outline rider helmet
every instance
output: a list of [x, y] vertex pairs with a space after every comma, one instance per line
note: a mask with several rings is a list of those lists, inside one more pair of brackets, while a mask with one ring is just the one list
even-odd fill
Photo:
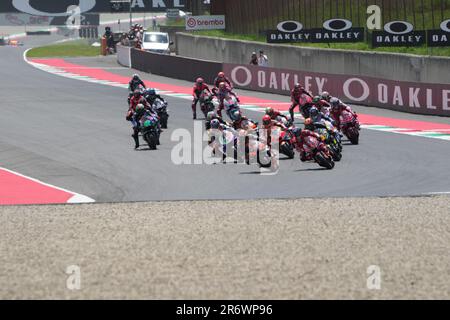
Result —
[[225, 73], [221, 71], [221, 72], [218, 73], [218, 77], [220, 78], [224, 78], [225, 77]]
[[294, 85], [294, 89], [297, 90], [303, 90], [304, 89], [301, 85], [300, 83], [297, 83]]
[[142, 112], [145, 108], [143, 104], [138, 104], [136, 107], [136, 112]]
[[213, 119], [210, 124], [212, 129], [219, 129], [220, 125], [220, 124], [219, 120], [215, 119]]
[[134, 74], [133, 76], [133, 80], [138, 81], [136, 80], [140, 80], [140, 78], [138, 74]]
[[309, 112], [310, 113], [310, 117], [313, 119], [317, 118], [319, 115], [319, 111], [316, 107], [312, 107]]
[[333, 109], [337, 109], [340, 106], [341, 102], [338, 98], [332, 98], [330, 101], [330, 103]]
[[156, 92], [154, 88], [149, 88], [146, 90], [146, 94], [151, 96], [156, 95]]
[[226, 83], [225, 82], [221, 82], [219, 85], [219, 89], [223, 89], [222, 90], [226, 88]]
[[200, 77], [201, 78], [197, 78], [196, 80], [196, 84], [198, 85], [202, 85], [204, 83], [204, 79]]
[[266, 116], [267, 115], [272, 116], [274, 112], [274, 109], [271, 107], [269, 107], [265, 109]]
[[236, 121], [240, 121], [242, 119], [242, 115], [241, 115], [240, 111], [237, 110], [233, 112], [233, 117], [235, 120]]
[[326, 101], [330, 101], [331, 96], [330, 96], [329, 92], [325, 91], [323, 93], [322, 91], [321, 98]]
[[302, 129], [300, 128], [296, 128], [292, 130], [293, 133], [296, 138], [297, 138], [301, 135], [302, 131]]
[[312, 123], [312, 122], [311, 118], [309, 118], [305, 119], [305, 123], [304, 121], [305, 127], [311, 125]]
[[269, 126], [271, 124], [272, 120], [270, 116], [269, 115], [265, 115], [262, 120], [263, 125], [265, 126]]
[[137, 97], [141, 95], [142, 94], [140, 90], [136, 89], [133, 94], [134, 94], [135, 97]]
[[216, 115], [214, 111], [209, 111], [211, 112], [208, 112], [206, 119], [208, 121], [210, 121], [215, 118]]
[[314, 96], [312, 100], [312, 103], [315, 104], [319, 103], [321, 101], [321, 97], [319, 96]]

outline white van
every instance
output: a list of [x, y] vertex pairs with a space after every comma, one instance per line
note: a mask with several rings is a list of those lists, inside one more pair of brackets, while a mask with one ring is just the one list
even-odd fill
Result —
[[169, 36], [168, 33], [154, 32], [145, 32], [143, 36], [143, 39], [142, 46], [145, 51], [147, 51], [164, 54], [170, 54], [170, 46], [174, 43], [169, 40]]

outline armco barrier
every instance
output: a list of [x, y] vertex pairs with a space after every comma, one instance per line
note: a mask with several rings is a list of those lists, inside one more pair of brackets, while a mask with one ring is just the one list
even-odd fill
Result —
[[208, 61], [182, 57], [153, 53], [135, 49], [131, 49], [131, 60], [132, 68], [162, 76], [184, 80], [190, 81], [194, 82], [197, 77], [203, 77], [207, 83], [212, 83], [217, 75], [222, 69], [222, 63]]
[[132, 68], [131, 59], [131, 47], [129, 47], [123, 46], [119, 44], [116, 46], [117, 50], [117, 59], [118, 63], [126, 67]]
[[237, 88], [288, 95], [293, 84], [297, 82], [304, 84], [305, 88], [315, 93], [325, 91], [329, 91], [333, 96], [337, 96], [346, 102], [379, 107], [405, 112], [445, 116], [450, 116], [450, 84], [433, 84], [409, 82], [395, 81], [369, 77], [346, 75], [337, 75], [260, 67], [247, 65], [224, 64], [224, 72], [230, 76], [231, 80]]

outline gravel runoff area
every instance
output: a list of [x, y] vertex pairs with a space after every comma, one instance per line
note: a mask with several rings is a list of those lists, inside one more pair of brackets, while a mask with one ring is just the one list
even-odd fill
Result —
[[[95, 298], [154, 299], [358, 299], [450, 298], [450, 198], [446, 196], [402, 198], [318, 199], [245, 201], [166, 202], [53, 206], [0, 207], [0, 299], [34, 298], [65, 299]], [[373, 264], [381, 269], [381, 289], [367, 289], [368, 268]], [[79, 291], [67, 289], [68, 266], [79, 266], [81, 283]]]

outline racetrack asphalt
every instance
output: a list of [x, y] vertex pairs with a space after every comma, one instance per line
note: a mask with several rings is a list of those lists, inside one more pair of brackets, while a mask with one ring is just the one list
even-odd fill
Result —
[[[375, 196], [408, 195], [450, 191], [449, 166], [450, 147], [446, 141], [364, 130], [360, 146], [345, 146], [344, 158], [333, 171], [322, 171], [312, 164], [301, 164], [299, 160], [282, 161], [280, 174], [273, 176], [260, 176], [256, 167], [225, 165], [174, 166], [170, 161], [170, 133], [177, 128], [193, 129], [189, 101], [168, 97], [171, 111], [170, 128], [164, 134], [160, 151], [133, 151], [129, 125], [124, 119], [126, 90], [58, 77], [33, 68], [21, 61], [22, 48], [0, 47], [1, 92], [0, 143], [0, 160], [1, 166], [89, 196], [100, 202], [200, 199], [246, 199], [242, 201], [175, 201], [59, 206], [18, 206], [0, 207], [0, 299], [32, 298], [43, 299], [119, 298], [134, 299], [361, 299], [450, 298], [450, 220], [449, 196], [379, 198]], [[362, 108], [359, 112], [446, 123], [449, 119], [395, 113], [382, 109]], [[70, 291], [66, 286], [66, 267], [77, 264], [81, 269], [81, 290]], [[381, 290], [368, 290], [367, 285], [367, 268], [373, 264], [381, 268]], [[112, 61], [79, 59], [98, 67], [113, 66]], [[182, 82], [142, 74], [156, 81]], [[133, 70], [108, 70], [123, 74], [133, 74]], [[43, 42], [32, 38], [27, 40], [27, 46]], [[261, 114], [249, 112], [250, 117], [258, 118]]]
[[[450, 147], [449, 142], [395, 134], [363, 130], [360, 146], [345, 145], [344, 158], [332, 171], [323, 171], [314, 163], [302, 164], [297, 158], [291, 161], [281, 160], [280, 172], [273, 176], [260, 176], [258, 166], [234, 165], [175, 165], [171, 158], [172, 151], [177, 142], [171, 140], [172, 131], [182, 128], [194, 132], [189, 101], [170, 97], [170, 127], [162, 136], [162, 144], [158, 151], [134, 151], [130, 125], [125, 119], [127, 90], [70, 79], [58, 77], [33, 68], [21, 60], [22, 48], [3, 47], [0, 65], [3, 74], [1, 88], [3, 100], [0, 133], [0, 148], [7, 151], [0, 154], [2, 166], [51, 184], [83, 194], [99, 202], [166, 200], [238, 199], [361, 196], [394, 196], [417, 195], [438, 192], [449, 192], [450, 173], [449, 169]], [[259, 120], [262, 114], [248, 111], [248, 117]], [[134, 70], [107, 70], [131, 75]], [[110, 59], [100, 67], [112, 66]], [[143, 78], [162, 79], [143, 74]], [[88, 58], [82, 58], [86, 64], [93, 61]], [[431, 119], [423, 115], [421, 119]]]

